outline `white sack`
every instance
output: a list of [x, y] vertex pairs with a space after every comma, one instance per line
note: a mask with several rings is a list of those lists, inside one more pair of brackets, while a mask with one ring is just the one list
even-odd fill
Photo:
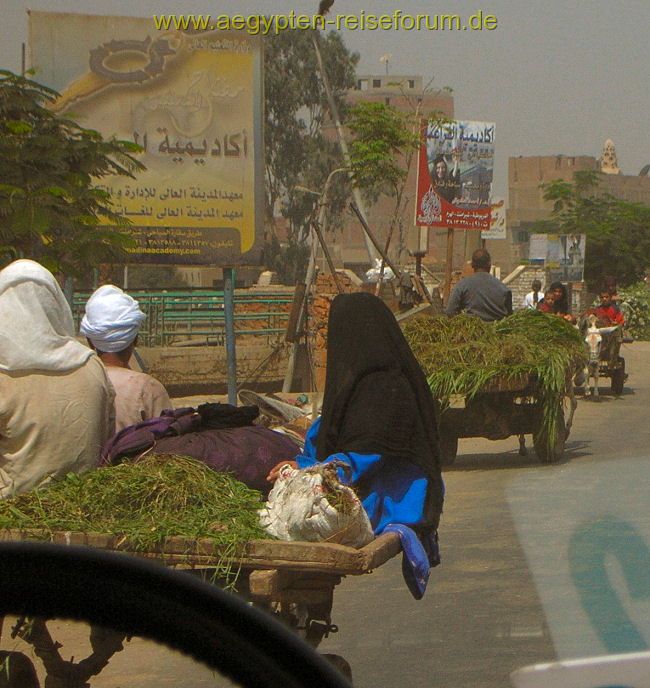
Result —
[[[352, 489], [340, 483], [336, 475], [337, 461], [301, 470], [293, 469], [288, 465], [282, 469], [263, 509], [259, 510], [261, 526], [271, 535], [283, 540], [297, 540], [314, 542], [325, 541], [359, 548], [374, 540], [374, 535], [368, 517], [360, 501]], [[339, 511], [327, 500], [334, 490], [336, 502], [345, 506]]]

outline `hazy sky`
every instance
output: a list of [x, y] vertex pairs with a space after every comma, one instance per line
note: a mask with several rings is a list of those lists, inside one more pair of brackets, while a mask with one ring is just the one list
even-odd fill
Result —
[[[496, 16], [499, 24], [494, 31], [342, 31], [347, 45], [361, 54], [359, 73], [383, 73], [380, 55], [391, 53], [390, 71], [395, 74], [421, 74], [426, 81], [434, 76], [436, 86], [451, 86], [454, 91], [457, 118], [495, 121], [497, 126], [495, 180], [495, 193], [504, 194], [507, 186], [507, 160], [509, 156], [553, 154], [599, 155], [606, 137], [615, 140], [620, 168], [627, 174], [637, 174], [643, 165], [650, 162], [650, 143], [641, 130], [650, 117], [650, 2], [646, 0], [550, 0], [533, 3], [522, 0], [490, 0], [471, 2], [460, 0], [397, 3], [384, 1], [335, 0], [331, 13], [359, 14], [363, 10], [377, 14], [391, 13], [398, 8], [408, 14], [457, 14], [466, 17], [479, 10]], [[273, 0], [197, 0], [190, 2], [166, 0], [2, 0], [2, 22], [0, 26], [0, 67], [19, 70], [21, 43], [26, 40], [26, 9], [145, 16], [155, 13], [288, 13], [291, 9], [312, 14], [317, 6], [317, 0], [284, 2]]]

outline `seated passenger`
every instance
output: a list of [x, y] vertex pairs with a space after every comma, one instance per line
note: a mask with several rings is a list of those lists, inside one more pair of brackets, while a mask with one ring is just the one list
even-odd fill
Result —
[[549, 288], [544, 294], [544, 296], [542, 300], [538, 302], [537, 306], [537, 310], [546, 313], [553, 314], [554, 295], [553, 291]]
[[550, 289], [553, 294], [553, 302], [552, 313], [561, 317], [571, 323], [575, 325], [576, 319], [570, 312], [568, 293], [567, 289], [564, 284], [558, 281], [551, 284]]
[[[349, 480], [361, 499], [376, 535], [388, 528], [399, 530], [405, 552], [405, 533], [412, 538], [411, 546], [427, 554], [419, 559], [424, 562], [420, 572], [426, 580], [429, 567], [438, 564], [437, 529], [442, 507], [444, 489], [440, 469], [437, 417], [434, 400], [423, 373], [391, 312], [381, 300], [367, 293], [338, 295], [333, 301], [329, 317], [326, 383], [321, 417], [314, 422], [307, 434], [304, 453], [290, 463], [295, 467], [306, 468], [318, 462], [343, 461], [351, 468]], [[277, 478], [283, 463], [274, 468], [269, 475], [271, 482]]]
[[79, 330], [87, 339], [89, 344], [97, 353], [105, 366], [110, 380], [115, 390], [116, 432], [126, 427], [160, 415], [163, 410], [172, 408], [172, 403], [163, 385], [150, 375], [132, 370], [128, 365], [137, 342], [137, 337], [140, 326], [146, 316], [140, 309], [137, 301], [114, 285], [104, 285], [93, 293], [86, 304], [85, 313]]
[[52, 274], [38, 263], [19, 259], [0, 271], [0, 497], [6, 498], [38, 487], [51, 479], [72, 472], [80, 472], [97, 466], [101, 446], [114, 432], [113, 391], [101, 362], [93, 352], [75, 339], [72, 314], [63, 294]]
[[613, 325], [619, 325], [623, 327], [625, 323], [624, 315], [618, 306], [614, 301], [608, 287], [604, 286], [600, 292], [600, 305], [587, 312], [592, 313], [598, 317], [598, 325], [606, 327]]

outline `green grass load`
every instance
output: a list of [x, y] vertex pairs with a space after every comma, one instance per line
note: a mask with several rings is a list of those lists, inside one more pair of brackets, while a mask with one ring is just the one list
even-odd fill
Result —
[[0, 502], [0, 529], [36, 530], [44, 531], [44, 537], [56, 531], [93, 532], [127, 538], [133, 551], [151, 552], [160, 547], [168, 536], [180, 536], [190, 539], [207, 538], [214, 543], [221, 555], [214, 565], [219, 576], [232, 579], [236, 575], [238, 567], [236, 558], [239, 547], [248, 540], [268, 537], [260, 527], [257, 511], [264, 503], [261, 493], [246, 486], [229, 475], [216, 472], [195, 459], [174, 455], [149, 455], [136, 462], [127, 462], [81, 474], [71, 474], [42, 488]]
[[412, 319], [404, 325], [404, 334], [424, 371], [433, 394], [445, 409], [451, 397], [457, 395], [470, 399], [491, 383], [529, 378], [535, 381], [533, 398], [543, 407], [543, 426], [545, 435], [551, 441], [555, 436], [557, 413], [574, 372], [586, 363], [585, 343], [577, 329], [561, 318], [527, 308], [495, 323], [487, 323], [475, 317], [463, 314], [454, 317], [438, 316]]

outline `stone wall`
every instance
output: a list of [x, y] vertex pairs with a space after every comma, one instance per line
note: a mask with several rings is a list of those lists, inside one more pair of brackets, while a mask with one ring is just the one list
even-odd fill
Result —
[[533, 280], [537, 279], [541, 281], [542, 285], [542, 292], [548, 285], [544, 267], [532, 265], [520, 265], [507, 276], [503, 279], [503, 283], [512, 291], [513, 310], [518, 310], [523, 308], [523, 303], [525, 295], [531, 291], [531, 287]]

